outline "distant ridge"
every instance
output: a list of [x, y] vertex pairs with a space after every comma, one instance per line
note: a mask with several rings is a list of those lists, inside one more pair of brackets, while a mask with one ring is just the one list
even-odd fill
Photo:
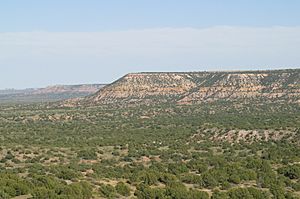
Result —
[[84, 97], [92, 94], [96, 92], [105, 85], [103, 84], [83, 84], [79, 85], [59, 85], [49, 86], [45, 88], [40, 88], [20, 89], [18, 90], [14, 89], [10, 89], [0, 90], [0, 104], [7, 103], [21, 103], [44, 102], [48, 102], [64, 100], [72, 98]]
[[38, 94], [55, 93], [85, 93], [89, 94], [97, 92], [98, 90], [104, 86], [106, 86], [103, 84], [83, 84], [79, 85], [59, 85], [49, 86], [45, 88], [36, 89], [33, 93], [34, 94]]

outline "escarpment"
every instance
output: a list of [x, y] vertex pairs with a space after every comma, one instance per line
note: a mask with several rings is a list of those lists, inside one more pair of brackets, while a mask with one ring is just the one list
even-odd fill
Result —
[[179, 72], [135, 73], [129, 74], [110, 84], [102, 88], [94, 95], [85, 98], [85, 103], [96, 104], [112, 104], [116, 103], [121, 104], [155, 104], [164, 103], [187, 104], [199, 104], [207, 102], [226, 101], [248, 101], [253, 100], [267, 102], [281, 102], [300, 103], [300, 69], [290, 69], [288, 70], [250, 71], [211, 72]]

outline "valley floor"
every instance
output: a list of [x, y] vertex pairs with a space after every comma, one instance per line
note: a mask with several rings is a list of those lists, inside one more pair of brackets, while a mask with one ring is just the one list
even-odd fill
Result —
[[243, 198], [300, 198], [300, 152], [299, 148], [300, 122], [300, 109], [298, 104], [261, 104], [257, 105], [229, 103], [223, 102], [198, 105], [165, 105], [118, 108], [111, 106], [68, 108], [59, 108], [43, 105], [7, 105], [0, 107], [0, 198], [13, 198], [17, 199], [34, 198], [76, 198], [80, 199], [97, 198], [167, 198], [182, 199], [195, 198], [200, 199]]

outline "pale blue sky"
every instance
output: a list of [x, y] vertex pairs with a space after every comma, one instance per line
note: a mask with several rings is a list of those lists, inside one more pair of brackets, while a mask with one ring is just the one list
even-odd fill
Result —
[[197, 28], [222, 25], [233, 26], [298, 26], [300, 22], [300, 0], [39, 0], [9, 0], [0, 2], [0, 16], [1, 22], [0, 31], [53, 31], [96, 31], [119, 30], [150, 28], [179, 27], [192, 27]]
[[0, 2], [0, 70], [0, 88], [12, 88], [37, 87], [55, 84], [99, 83], [108, 83], [129, 72], [148, 71], [186, 71], [285, 68], [298, 68], [300, 64], [298, 53], [300, 49], [300, 1], [295, 0], [169, 0], [44, 0], [11, 0]]

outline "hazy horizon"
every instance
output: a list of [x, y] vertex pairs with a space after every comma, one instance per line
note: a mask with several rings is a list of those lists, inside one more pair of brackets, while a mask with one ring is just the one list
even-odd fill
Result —
[[87, 84], [91, 85], [96, 84], [102, 84], [107, 85], [105, 84], [110, 84], [117, 80], [125, 75], [132, 73], [154, 73], [158, 72], [165, 73], [172, 73], [172, 72], [176, 73], [179, 72], [177, 73], [183, 72], [181, 73], [198, 72], [230, 72], [253, 71], [259, 71], [278, 70], [295, 70], [300, 69], [300, 68], [291, 68], [283, 67], [280, 67], [276, 68], [266, 68], [262, 69], [258, 68], [241, 70], [211, 70], [193, 71], [145, 71], [129, 72], [123, 75], [118, 77], [119, 78], [114, 79], [110, 82], [87, 82], [89, 83], [83, 82], [67, 84], [54, 84], [41, 86], [31, 87], [26, 87], [8, 88], [1, 88], [0, 86], [0, 90], [18, 90], [33, 89], [37, 89], [54, 86], [73, 86]]
[[90, 0], [84, 1], [53, 1], [47, 0], [40, 2], [32, 0], [22, 2], [15, 0], [0, 3], [0, 67], [1, 71], [0, 82], [0, 89], [13, 88], [17, 89], [46, 87], [52, 85], [65, 85], [99, 83], [110, 83], [128, 73], [139, 72], [188, 71], [248, 70], [282, 69], [287, 68], [300, 68], [299, 54], [300, 48], [300, 14], [298, 10], [300, 2], [294, 1], [285, 2], [268, 0], [263, 2], [256, 0], [249, 2], [241, 2], [237, 0], [222, 2], [216, 0], [210, 1], [200, 1], [176, 2], [169, 0], [163, 2], [156, 0], [149, 2], [135, 0], [107, 2]]

